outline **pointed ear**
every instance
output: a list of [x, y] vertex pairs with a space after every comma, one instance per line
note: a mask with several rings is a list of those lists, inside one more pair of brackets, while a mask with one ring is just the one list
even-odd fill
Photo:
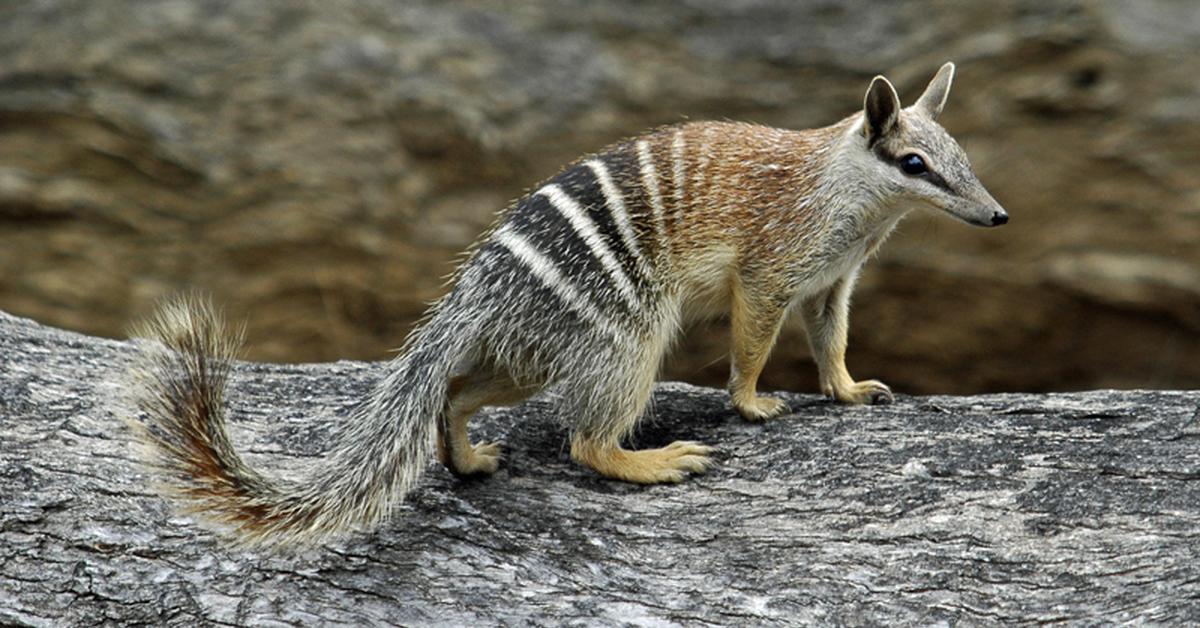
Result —
[[955, 67], [953, 63], [947, 62], [939, 70], [915, 104], [914, 107], [923, 111], [932, 118], [936, 119], [941, 113], [946, 102], [953, 78]]
[[868, 139], [872, 144], [879, 138], [891, 132], [897, 123], [900, 107], [898, 95], [890, 82], [882, 76], [876, 76], [871, 83], [865, 97], [864, 105], [865, 131]]

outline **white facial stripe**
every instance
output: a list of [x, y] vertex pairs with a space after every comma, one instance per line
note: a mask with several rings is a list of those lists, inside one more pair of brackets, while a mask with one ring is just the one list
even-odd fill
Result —
[[639, 268], [645, 277], [650, 276], [646, 267], [646, 263], [637, 243], [637, 237], [631, 225], [621, 192], [613, 182], [606, 166], [602, 161], [594, 159], [585, 163], [592, 170], [596, 177], [606, 201], [606, 206], [615, 223], [626, 248], [635, 258]]
[[667, 240], [664, 223], [664, 210], [658, 183], [658, 177], [653, 163], [649, 145], [646, 140], [640, 140], [636, 143], [638, 154], [642, 184], [647, 193], [653, 213], [655, 227], [660, 247], [664, 254], [667, 249]]
[[673, 181], [675, 186], [674, 193], [676, 204], [676, 212], [677, 218], [682, 215], [681, 209], [683, 205], [685, 186], [685, 169], [684, 156], [685, 144], [683, 135], [683, 131], [680, 129], [675, 131], [672, 144]]
[[515, 232], [506, 225], [498, 230], [493, 237], [531, 271], [534, 276], [570, 308], [587, 321], [616, 336], [614, 328], [604, 315], [596, 309], [590, 301], [570, 284], [562, 275], [551, 260], [542, 254], [523, 236]]
[[619, 292], [631, 309], [636, 312], [640, 310], [636, 290], [598, 232], [594, 223], [586, 215], [582, 207], [557, 184], [549, 184], [536, 192], [547, 198], [551, 203], [569, 222], [576, 233], [588, 247], [595, 258], [599, 260], [617, 287]]

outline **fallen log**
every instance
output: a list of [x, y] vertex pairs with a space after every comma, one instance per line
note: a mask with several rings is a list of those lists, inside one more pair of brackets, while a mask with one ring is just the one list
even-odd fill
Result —
[[[738, 420], [724, 392], [665, 382], [655, 392], [653, 415], [633, 438], [639, 447], [688, 438], [718, 446], [717, 467], [680, 485], [643, 487], [608, 481], [569, 461], [566, 433], [542, 397], [512, 409], [488, 409], [471, 426], [477, 438], [505, 440], [506, 459], [497, 475], [461, 482], [436, 465], [386, 525], [299, 553], [276, 554], [238, 549], [173, 510], [139, 464], [118, 382], [133, 348], [126, 342], [82, 336], [0, 313], [0, 624], [440, 624], [711, 624], [1045, 622], [1185, 624], [1200, 619], [1200, 392], [1110, 391], [1047, 395], [1007, 394], [970, 397], [900, 397], [885, 407], [846, 407], [813, 395], [782, 393], [794, 413], [759, 426]], [[302, 365], [238, 364], [229, 389], [232, 437], [251, 463], [272, 474], [301, 476], [379, 374], [381, 364], [340, 363]]]

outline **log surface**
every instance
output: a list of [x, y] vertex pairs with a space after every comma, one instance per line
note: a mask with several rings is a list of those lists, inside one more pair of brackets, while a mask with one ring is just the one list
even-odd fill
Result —
[[[653, 415], [633, 438], [636, 446], [656, 446], [681, 438], [717, 445], [717, 467], [678, 486], [639, 487], [605, 480], [569, 461], [566, 432], [546, 398], [484, 413], [471, 425], [477, 438], [506, 440], [506, 459], [497, 475], [480, 481], [458, 481], [436, 465], [386, 525], [299, 553], [275, 554], [236, 549], [158, 496], [138, 461], [118, 384], [132, 345], [66, 332], [0, 313], [0, 625], [158, 624], [311, 625], [315, 623], [688, 625], [832, 623], [867, 624], [1044, 622], [1185, 624], [1200, 620], [1200, 392], [1104, 391], [1070, 394], [900, 398], [892, 407], [847, 407], [810, 395], [783, 393], [795, 413], [760, 426], [739, 420], [723, 392], [672, 383], [657, 388]], [[229, 389], [233, 439], [251, 462], [272, 474], [301, 476], [379, 374], [382, 364], [340, 363], [303, 365], [240, 364]]]

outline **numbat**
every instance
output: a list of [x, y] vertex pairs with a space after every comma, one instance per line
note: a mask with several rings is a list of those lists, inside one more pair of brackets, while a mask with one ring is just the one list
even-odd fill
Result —
[[786, 315], [794, 307], [802, 314], [825, 394], [847, 403], [887, 403], [893, 395], [883, 382], [853, 380], [844, 365], [849, 297], [862, 265], [911, 208], [937, 209], [975, 226], [1002, 226], [1009, 217], [975, 177], [960, 147], [936, 121], [949, 92], [955, 66], [946, 63], [913, 106], [902, 109], [895, 89], [883, 76], [873, 78], [862, 110], [829, 127], [798, 131], [727, 122], [686, 123], [656, 130], [575, 162], [506, 210], [460, 268], [450, 292], [435, 305], [352, 418], [327, 457], [301, 482], [272, 481], [245, 465], [227, 436], [223, 394], [237, 345], [210, 306], [194, 298], [167, 303], [139, 329], [146, 338], [128, 386], [141, 416], [134, 424], [171, 492], [245, 542], [268, 544], [309, 543], [342, 531], [379, 522], [417, 481], [433, 453], [458, 476], [495, 472], [502, 456], [497, 443], [474, 444], [468, 439], [467, 421], [482, 406], [513, 404], [551, 386], [571, 435], [571, 457], [607, 477], [637, 483], [677, 482], [710, 466], [708, 445], [678, 441], [660, 449], [628, 450], [620, 445], [645, 411], [662, 358], [686, 321], [728, 314], [732, 330], [730, 390], [734, 407], [749, 421], [763, 421], [788, 412], [783, 400], [758, 395], [755, 385]]

